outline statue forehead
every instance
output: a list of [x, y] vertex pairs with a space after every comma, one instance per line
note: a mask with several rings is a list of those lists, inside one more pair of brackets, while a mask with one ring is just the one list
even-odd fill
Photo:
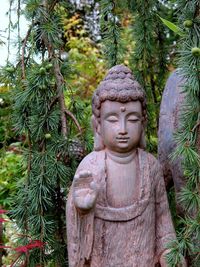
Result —
[[142, 113], [142, 105], [140, 101], [139, 100], [126, 102], [124, 103], [116, 101], [105, 100], [101, 105], [101, 113], [105, 113], [114, 111], [117, 112], [137, 112]]

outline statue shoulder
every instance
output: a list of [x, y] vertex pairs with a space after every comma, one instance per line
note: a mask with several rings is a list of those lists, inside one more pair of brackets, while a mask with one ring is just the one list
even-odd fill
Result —
[[142, 153], [147, 157], [150, 171], [153, 175], [153, 172], [155, 175], [155, 172], [159, 172], [163, 170], [162, 169], [160, 163], [156, 157], [152, 154], [146, 151], [142, 150]]
[[153, 164], [153, 165], [157, 163], [158, 164], [159, 163], [155, 156], [152, 154], [148, 152], [143, 149], [139, 148], [139, 154], [143, 156], [141, 157], [144, 157], [148, 159], [149, 164]]
[[145, 152], [148, 158], [149, 172], [149, 177], [152, 182], [153, 182], [154, 186], [158, 186], [156, 185], [160, 184], [160, 183], [162, 179], [164, 184], [163, 173], [162, 168], [160, 163], [156, 158], [155, 156], [150, 153], [146, 152]]
[[88, 169], [88, 170], [93, 169], [96, 165], [97, 167], [97, 163], [99, 165], [101, 160], [105, 158], [104, 157], [105, 153], [102, 151], [92, 151], [92, 152], [88, 154], [88, 155], [84, 157], [82, 161], [80, 163], [77, 170]]
[[152, 154], [148, 152], [146, 152], [148, 155], [149, 164], [152, 166], [156, 166], [154, 165], [159, 166], [160, 166], [160, 164], [157, 158]]

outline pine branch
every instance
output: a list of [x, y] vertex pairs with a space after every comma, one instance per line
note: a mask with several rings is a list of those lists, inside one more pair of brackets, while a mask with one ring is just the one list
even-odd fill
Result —
[[101, 0], [100, 3], [101, 8], [101, 12], [100, 16], [102, 37], [105, 48], [105, 52], [107, 57], [108, 62], [110, 66], [111, 67], [117, 64], [118, 63], [119, 51], [119, 45], [120, 37], [119, 39], [120, 34], [120, 30], [118, 25], [119, 23], [118, 21], [119, 19], [115, 13], [115, 1], [111, 0]]
[[58, 97], [60, 108], [61, 114], [62, 132], [63, 136], [66, 137], [67, 135], [67, 122], [65, 114], [66, 107], [65, 106], [64, 95], [62, 89], [64, 84], [64, 80], [60, 70], [59, 64], [58, 63], [56, 59], [54, 62], [54, 71], [56, 79], [57, 87]]
[[65, 108], [65, 110], [64, 110], [67, 116], [68, 114], [69, 118], [70, 116], [71, 118], [74, 122], [78, 129], [81, 135], [82, 131], [82, 129], [79, 123], [75, 117], [72, 112], [71, 112]]
[[192, 129], [191, 131], [193, 132], [197, 130], [196, 129], [200, 126], [200, 121], [198, 121]]
[[20, 18], [21, 4], [21, 0], [18, 0], [17, 5], [17, 23], [18, 37], [18, 53], [20, 53], [21, 44], [20, 43]]
[[21, 60], [22, 72], [22, 79], [24, 80], [26, 76], [25, 71], [25, 64], [24, 60], [25, 52], [26, 45], [32, 29], [33, 27], [33, 23], [29, 28], [29, 30], [28, 30], [24, 40], [23, 39], [22, 52]]
[[141, 1], [137, 1], [131, 2], [131, 11], [134, 18], [132, 27], [133, 29], [133, 38], [136, 42], [134, 52], [132, 58], [132, 64], [136, 77], [143, 87], [146, 93], [147, 97], [147, 108], [149, 123], [148, 121], [147, 129], [148, 145], [150, 150], [156, 150], [156, 148], [153, 148], [151, 144], [151, 137], [156, 138], [158, 125], [159, 111], [159, 106], [160, 102], [158, 97], [161, 93], [164, 86], [165, 74], [167, 72], [166, 61], [167, 55], [166, 57], [167, 49], [164, 53], [164, 48], [166, 45], [164, 41], [163, 34], [164, 33], [160, 34], [162, 29], [158, 21], [157, 14], [158, 10], [162, 9], [166, 9], [165, 5], [160, 2], [150, 1], [145, 0]]
[[9, 11], [8, 10], [9, 18], [8, 33], [8, 47], [7, 56], [8, 54], [7, 59], [7, 65], [9, 61], [10, 49], [10, 44], [11, 30], [12, 21], [12, 17], [11, 12], [12, 14], [12, 8], [13, 0], [10, 0]]
[[[199, 149], [199, 115], [200, 105], [199, 101], [200, 91], [200, 79], [199, 75], [200, 61], [200, 46], [199, 37], [200, 21], [199, 12], [200, 8], [199, 1], [191, 1], [178, 0], [179, 19], [180, 27], [184, 26], [185, 33], [184, 37], [181, 41], [181, 50], [179, 53], [179, 73], [184, 77], [184, 81], [183, 91], [185, 95], [185, 100], [181, 107], [180, 122], [179, 128], [175, 134], [176, 149], [173, 155], [173, 160], [178, 156], [182, 161], [182, 165], [186, 181], [186, 185], [182, 189], [178, 197], [180, 204], [182, 204], [185, 210], [185, 218], [181, 218], [179, 223], [183, 225], [180, 233], [179, 234], [179, 244], [177, 244], [179, 250], [173, 252], [172, 246], [170, 247], [171, 251], [169, 258], [169, 266], [174, 266], [181, 261], [176, 260], [181, 247], [181, 253], [189, 256], [188, 257], [189, 266], [198, 266], [200, 258], [199, 252], [200, 235], [198, 234], [199, 228], [199, 220], [200, 198], [200, 194], [199, 190], [200, 186], [199, 173], [200, 164]], [[197, 50], [199, 53], [193, 53]]]

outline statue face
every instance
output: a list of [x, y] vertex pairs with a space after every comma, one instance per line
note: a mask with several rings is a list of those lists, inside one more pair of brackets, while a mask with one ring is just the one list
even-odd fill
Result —
[[140, 140], [143, 126], [142, 123], [142, 106], [140, 101], [132, 101], [125, 103], [107, 100], [101, 104], [100, 117], [100, 123], [98, 127], [98, 131], [101, 137], [106, 148], [114, 152], [125, 153], [130, 152], [134, 149], [138, 147]]

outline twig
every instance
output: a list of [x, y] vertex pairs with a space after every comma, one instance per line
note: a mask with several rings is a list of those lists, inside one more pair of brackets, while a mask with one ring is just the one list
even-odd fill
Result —
[[200, 126], [200, 121], [198, 121], [194, 127], [193, 127], [191, 131], [193, 132], [197, 129], [196, 128]]
[[33, 24], [32, 24], [27, 32], [27, 33], [23, 41], [22, 50], [21, 65], [22, 63], [22, 79], [25, 79], [25, 64], [24, 60], [25, 50], [26, 45], [32, 29], [33, 28]]
[[48, 109], [51, 110], [51, 109], [58, 100], [58, 97], [60, 96], [56, 95], [53, 99], [51, 103], [50, 104]]
[[20, 1], [22, 0], [18, 0], [17, 11], [17, 23], [18, 37], [18, 51], [20, 54], [20, 46], [21, 48], [20, 39], [20, 14], [21, 6], [21, 2]]
[[10, 266], [10, 267], [14, 267], [14, 265], [18, 260], [21, 256], [22, 254], [21, 252], [15, 259]]
[[72, 120], [73, 120], [77, 127], [80, 133], [82, 133], [82, 129], [80, 125], [77, 120], [73, 114], [74, 113], [72, 113], [68, 110], [65, 108], [65, 110], [64, 110], [67, 116], [68, 114], [69, 118], [70, 116]]
[[54, 0], [52, 4], [51, 4], [49, 8], [49, 12], [50, 12], [54, 9], [55, 5], [60, 1], [58, 0]]
[[64, 95], [62, 91], [62, 85], [64, 84], [64, 80], [62, 74], [61, 75], [59, 64], [58, 64], [55, 59], [54, 64], [54, 71], [56, 78], [57, 89], [58, 95], [58, 100], [60, 105], [61, 115], [62, 133], [65, 138], [67, 135], [67, 122], [65, 114], [65, 106]]
[[16, 236], [25, 237], [27, 237], [31, 239], [33, 238], [29, 235], [23, 234], [16, 234]]
[[8, 49], [7, 54], [8, 52], [7, 59], [7, 65], [9, 61], [10, 51], [10, 43], [11, 29], [11, 23], [12, 25], [11, 18], [12, 20], [11, 16], [12, 8], [13, 1], [10, 1], [9, 12], [9, 19], [8, 34], [8, 40], [7, 38], [8, 42]]

